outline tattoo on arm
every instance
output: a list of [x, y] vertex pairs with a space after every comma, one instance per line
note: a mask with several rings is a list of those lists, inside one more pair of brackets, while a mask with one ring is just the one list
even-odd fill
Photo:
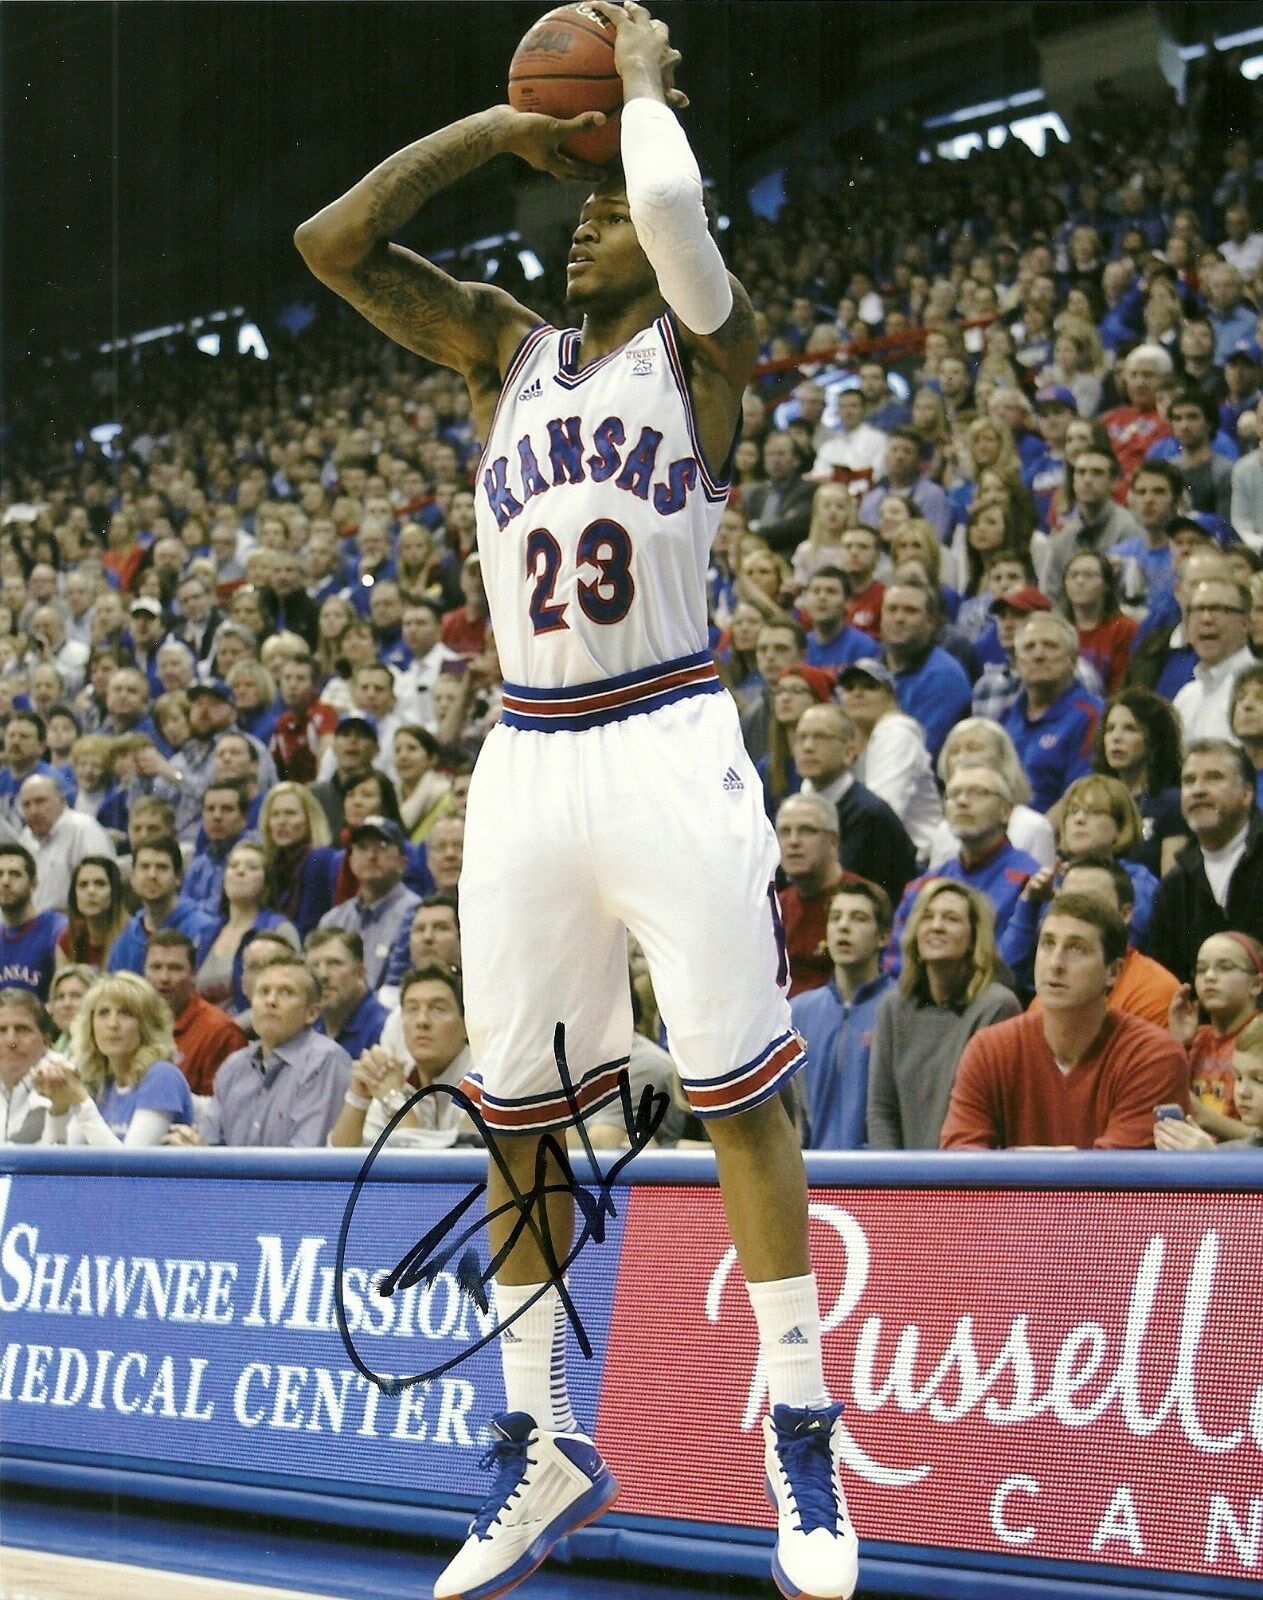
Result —
[[434, 195], [476, 169], [497, 153], [484, 122], [473, 117], [415, 143], [384, 161], [365, 178], [366, 228], [375, 239], [387, 239], [411, 219]]

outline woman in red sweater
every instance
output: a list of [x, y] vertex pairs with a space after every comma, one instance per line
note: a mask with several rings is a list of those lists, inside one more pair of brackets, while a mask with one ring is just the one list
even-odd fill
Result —
[[1114, 569], [1106, 557], [1091, 549], [1076, 553], [1066, 568], [1061, 608], [1075, 625], [1079, 641], [1079, 653], [1095, 667], [1101, 679], [1106, 696], [1112, 698], [1122, 687], [1139, 624], [1134, 620], [1120, 613]]

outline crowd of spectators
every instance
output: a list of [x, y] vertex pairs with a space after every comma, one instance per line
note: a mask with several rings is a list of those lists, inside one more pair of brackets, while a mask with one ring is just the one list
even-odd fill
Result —
[[[758, 308], [762, 363], [747, 393], [708, 584], [710, 639], [781, 845], [779, 890], [794, 1016], [808, 1060], [788, 1099], [809, 1148], [1204, 1147], [1263, 1142], [1263, 317], [1263, 143], [1209, 116], [1107, 102], [1040, 160], [1015, 140], [965, 161], [925, 160], [902, 142], [805, 165], [778, 222], [737, 214], [727, 252]], [[480, 445], [463, 387], [326, 306], [312, 329], [274, 341], [270, 362], [157, 351], [107, 373], [45, 368], [15, 396], [0, 489], [0, 1093], [10, 1142], [367, 1145], [395, 1118], [394, 1141], [422, 1149], [477, 1137], [449, 1096], [409, 1097], [466, 1073], [458, 899], [466, 790], [502, 684], [473, 531]], [[686, 1111], [642, 955], [628, 954], [638, 1031], [632, 1079], [669, 1090], [671, 1139], [705, 1136]], [[103, 405], [121, 425], [106, 445], [92, 439]], [[556, 320], [548, 276], [530, 303]], [[598, 1143], [623, 1136], [617, 1115], [594, 1130]]]

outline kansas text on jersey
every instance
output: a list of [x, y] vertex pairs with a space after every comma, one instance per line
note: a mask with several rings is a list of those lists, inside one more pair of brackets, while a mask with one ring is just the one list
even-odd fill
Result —
[[579, 333], [541, 325], [527, 335], [510, 365], [479, 470], [476, 496], [478, 544], [494, 634], [505, 677], [504, 720], [511, 726], [582, 727], [648, 707], [647, 702], [720, 689], [707, 649], [705, 574], [728, 487], [710, 474], [702, 454], [675, 329], [666, 314], [625, 344], [581, 368], [576, 366]]

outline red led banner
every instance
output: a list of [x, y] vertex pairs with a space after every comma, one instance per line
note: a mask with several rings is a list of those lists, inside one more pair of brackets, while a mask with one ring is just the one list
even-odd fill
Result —
[[[812, 1253], [821, 1291], [826, 1377], [834, 1397], [846, 1402], [848, 1496], [861, 1537], [926, 1546], [1240, 1578], [1263, 1575], [1263, 1346], [1259, 1338], [1263, 1267], [1263, 1207], [1257, 1194], [1121, 1193], [812, 1189]], [[598, 1440], [623, 1484], [618, 1511], [768, 1527], [758, 1421], [767, 1404], [751, 1312], [715, 1191], [653, 1188], [631, 1195], [598, 1423]]]

